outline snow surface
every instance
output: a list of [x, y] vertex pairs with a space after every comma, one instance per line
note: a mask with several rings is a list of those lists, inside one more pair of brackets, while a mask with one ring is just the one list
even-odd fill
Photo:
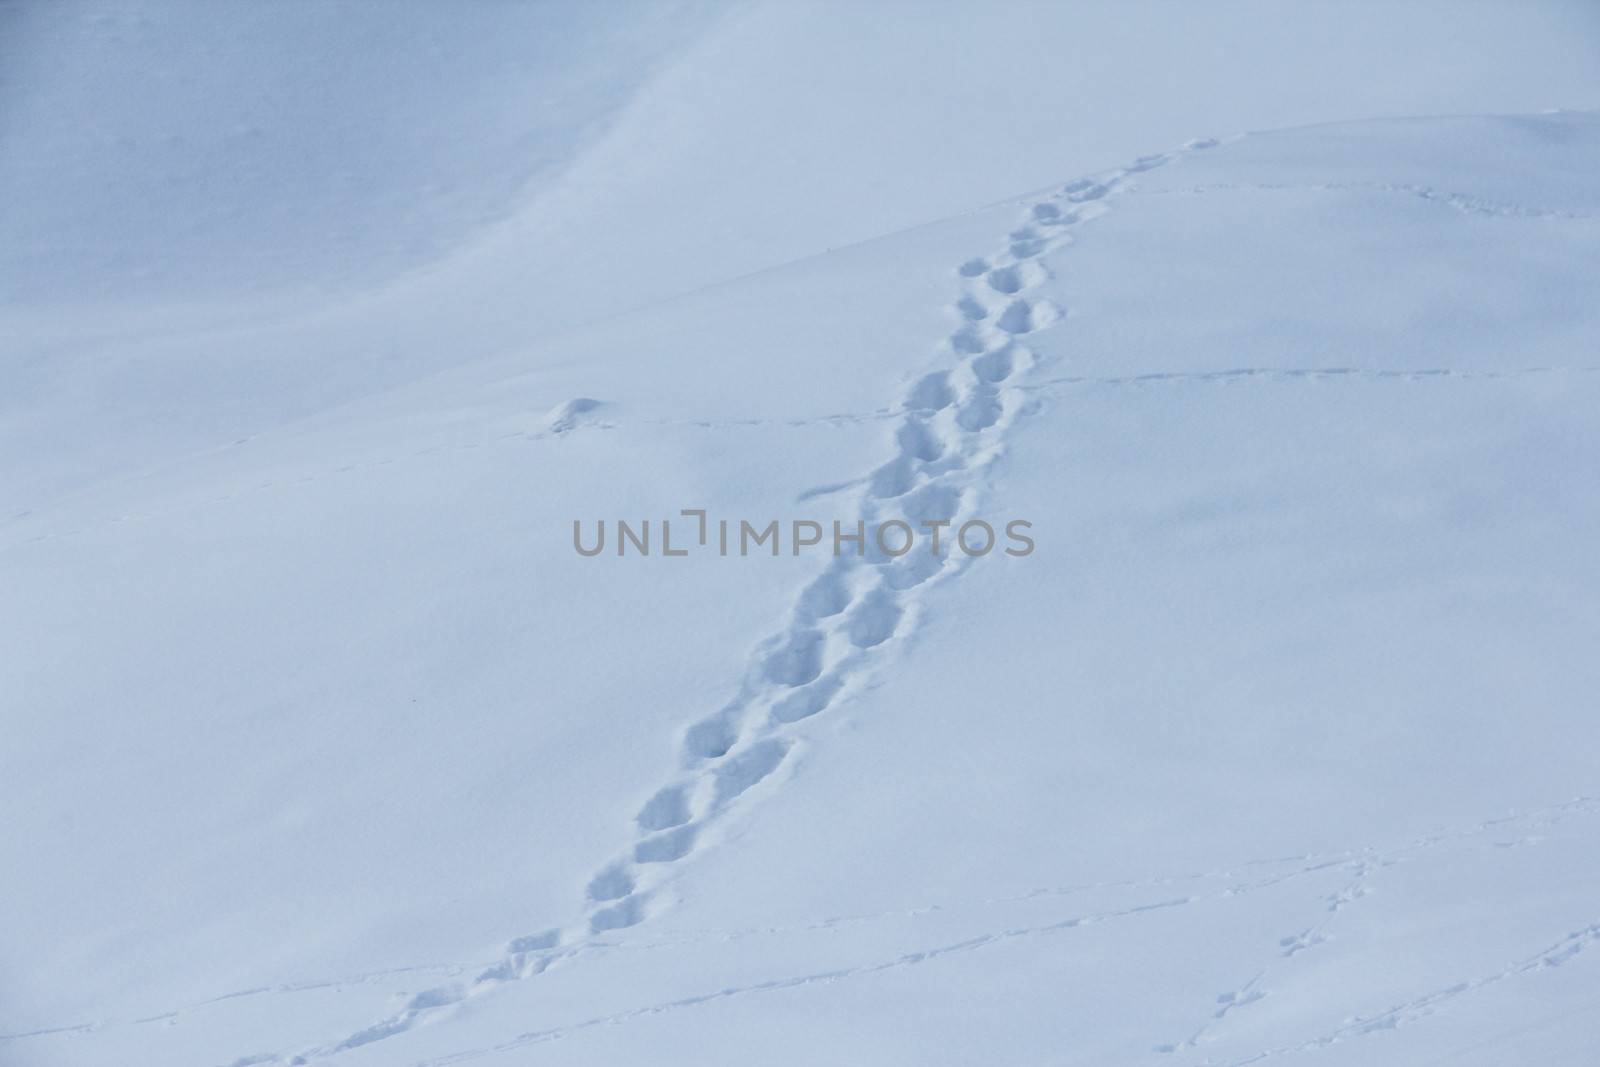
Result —
[[[1591, 1064], [1600, 1046], [1600, 561], [1600, 300], [1600, 19], [1588, 5], [1280, 5], [847, 7], [317, 5], [274, 19], [240, 5], [0, 5], [7, 136], [1, 155], [0, 304], [0, 797], [0, 1064], [815, 1064]], [[696, 506], [730, 519], [1027, 518], [1039, 548], [1026, 558], [578, 557], [572, 520], [670, 518]]]

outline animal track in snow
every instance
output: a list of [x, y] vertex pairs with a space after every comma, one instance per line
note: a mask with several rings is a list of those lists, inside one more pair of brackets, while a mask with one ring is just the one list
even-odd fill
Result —
[[[1261, 858], [1217, 869], [1158, 875], [1130, 881], [1088, 882], [1034, 889], [1021, 894], [963, 901], [926, 901], [869, 913], [825, 919], [799, 925], [708, 931], [687, 938], [630, 942], [631, 947], [652, 948], [890, 921], [899, 922], [909, 916], [939, 914], [954, 906], [996, 907], [1049, 897], [1072, 897], [1089, 891], [1147, 889], [1207, 881], [1226, 882], [1222, 892], [1188, 896], [1024, 927], [1009, 927], [990, 936], [900, 956], [886, 965], [895, 967], [1028, 937], [1259, 891], [1365, 862], [1375, 869], [1423, 858], [1449, 845], [1470, 845], [1487, 835], [1519, 834], [1516, 839], [1531, 848], [1546, 840], [1543, 831], [1572, 819], [1600, 816], [1600, 798], [1580, 796], [1547, 807], [1478, 821], [1449, 831], [1411, 838], [1380, 850], [1368, 848]], [[575, 932], [549, 929], [508, 941], [501, 957], [487, 964], [427, 964], [229, 992], [136, 1020], [86, 1022], [0, 1036], [0, 1043], [31, 1037], [170, 1023], [181, 1016], [245, 998], [286, 996], [362, 983], [407, 972], [453, 974], [478, 968], [474, 980], [439, 986], [411, 997], [402, 1012], [360, 1032], [361, 1044], [402, 1032], [431, 1015], [515, 981], [531, 978], [559, 963], [606, 951], [610, 943], [600, 939], [574, 942]], [[1559, 968], [1600, 943], [1599, 922], [1568, 934], [1503, 971], [1452, 984], [1380, 1014], [1350, 1021], [1348, 1027], [1276, 1051], [1273, 1055], [1320, 1048], [1347, 1038], [1385, 1033], [1429, 1014], [1438, 1004], [1505, 981]], [[250, 1065], [304, 1063], [330, 1056], [341, 1047], [330, 1045], [294, 1053], [250, 1055], [233, 1062]], [[706, 792], [703, 777], [680, 781], [667, 790], [697, 797]], [[1269, 868], [1240, 883], [1239, 872]], [[769, 981], [750, 988], [751, 992], [782, 987]], [[1176, 1052], [1179, 1045], [1160, 1045], [1156, 1051]], [[704, 997], [683, 1002], [687, 1008], [706, 1002]], [[831, 971], [822, 981], [850, 977]], [[856, 973], [874, 973], [882, 967], [872, 967]], [[1498, 840], [1478, 847], [1497, 848]], [[643, 902], [645, 919], [653, 911]], [[689, 803], [700, 812], [698, 799]]]
[[1279, 940], [1280, 955], [1286, 958], [1292, 957], [1298, 953], [1317, 946], [1325, 942], [1326, 938], [1313, 927], [1282, 938]]

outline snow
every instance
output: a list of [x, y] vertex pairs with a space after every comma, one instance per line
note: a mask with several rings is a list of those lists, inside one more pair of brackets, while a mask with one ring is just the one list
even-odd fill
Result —
[[[1243, 3], [1147, 8], [644, 7], [627, 19], [569, 7], [480, 6], [458, 22], [427, 6], [331, 5], [275, 23], [203, 5], [86, 4], [4, 10], [18, 67], [0, 188], [30, 211], [6, 217], [0, 394], [0, 723], [0, 893], [0, 1060], [21, 1064], [864, 1063], [1589, 1063], [1600, 1036], [1596, 736], [1600, 402], [1600, 117], [1591, 8], [1308, 4], [1292, 19]], [[832, 559], [829, 553], [579, 556], [572, 522], [679, 520], [684, 508], [735, 521], [1029, 520], [1034, 553]], [[265, 137], [238, 146], [228, 124], [255, 108]]]

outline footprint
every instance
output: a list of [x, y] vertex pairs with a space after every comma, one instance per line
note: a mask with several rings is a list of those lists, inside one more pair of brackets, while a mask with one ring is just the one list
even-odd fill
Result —
[[975, 358], [971, 364], [974, 374], [982, 381], [990, 383], [1000, 383], [1010, 376], [1014, 368], [1014, 346], [1007, 345]]
[[950, 345], [955, 351], [962, 354], [973, 354], [980, 353], [985, 350], [985, 345], [981, 337], [976, 330], [970, 327], [965, 327], [950, 335]]
[[590, 918], [589, 927], [591, 933], [597, 934], [636, 925], [645, 918], [645, 911], [642, 899], [638, 896], [629, 896], [614, 905], [595, 912]]
[[1075, 203], [1089, 202], [1101, 199], [1111, 191], [1112, 186], [1108, 183], [1098, 182], [1091, 179], [1081, 179], [1070, 183], [1064, 187], [1063, 194], [1071, 201]]
[[672, 862], [682, 858], [692, 850], [696, 837], [696, 828], [690, 824], [642, 840], [635, 846], [634, 858], [637, 863], [657, 863]]
[[726, 754], [738, 740], [738, 731], [729, 713], [718, 713], [691, 726], [685, 735], [684, 748], [688, 755], [697, 759], [716, 759]]
[[1014, 295], [1043, 281], [1047, 275], [1043, 268], [1036, 263], [1028, 262], [1015, 265], [997, 268], [990, 271], [985, 280], [989, 287], [996, 292], [1006, 295]]
[[719, 766], [715, 773], [715, 802], [717, 807], [722, 807], [770, 775], [783, 761], [789, 749], [788, 743], [769, 738], [751, 746]]
[[[938, 460], [944, 452], [944, 446], [922, 421], [912, 418], [907, 418], [896, 431], [897, 445], [903, 454], [924, 462], [932, 462]], [[989, 356], [981, 356], [979, 360], [989, 359]]]
[[1227, 992], [1216, 995], [1217, 1010], [1213, 1014], [1214, 1018], [1221, 1019], [1234, 1009], [1258, 1002], [1266, 996], [1265, 992], [1258, 990]]
[[903, 609], [886, 590], [879, 588], [866, 596], [852, 612], [847, 625], [847, 631], [850, 641], [857, 647], [865, 649], [878, 646], [893, 636], [904, 614]]
[[441, 986], [419, 992], [406, 1004], [405, 1012], [419, 1012], [446, 1006], [460, 1002], [464, 996], [464, 991], [456, 986]]
[[551, 950], [558, 946], [560, 939], [560, 933], [556, 930], [549, 930], [538, 934], [528, 935], [514, 939], [507, 946], [507, 952], [514, 955]]
[[635, 885], [632, 875], [625, 867], [619, 864], [615, 864], [606, 868], [592, 878], [587, 888], [588, 899], [593, 902], [607, 902], [621, 899], [633, 892]]
[[[930, 484], [907, 496], [900, 507], [905, 517], [915, 528], [924, 522], [948, 522], [953, 519], [961, 504], [961, 492], [946, 485]], [[913, 555], [922, 554], [916, 551]]]
[[647, 801], [635, 818], [636, 824], [644, 831], [661, 831], [681, 826], [691, 819], [689, 787], [680, 783], [661, 788]]
[[1279, 945], [1283, 957], [1291, 957], [1300, 952], [1324, 943], [1325, 937], [1313, 929], [1308, 929], [1296, 934], [1280, 938]]
[[1166, 154], [1158, 154], [1141, 157], [1126, 169], [1130, 173], [1138, 173], [1148, 171], [1169, 162], [1170, 156]]
[[947, 374], [941, 371], [928, 374], [913, 385], [905, 401], [905, 406], [911, 410], [926, 411], [935, 411], [947, 407], [953, 400]]
[[1037, 256], [1048, 247], [1048, 243], [1040, 233], [1031, 227], [1022, 227], [1010, 234], [1010, 252], [1015, 259], [1026, 260]]
[[972, 432], [977, 432], [989, 428], [999, 421], [1002, 411], [1001, 403], [993, 396], [985, 393], [976, 393], [963, 403], [956, 415], [956, 422], [962, 429]]
[[910, 458], [903, 455], [878, 468], [871, 477], [869, 484], [871, 495], [879, 499], [891, 499], [907, 492], [915, 486], [915, 475]]
[[883, 577], [889, 588], [900, 591], [912, 589], [937, 575], [949, 562], [948, 550], [941, 544], [941, 555], [935, 556], [930, 552], [919, 551], [903, 558], [891, 566], [884, 568]]
[[965, 319], [976, 321], [984, 319], [988, 313], [988, 309], [976, 300], [970, 296], [964, 296], [956, 303], [956, 311]]
[[1028, 333], [1036, 329], [1033, 306], [1024, 300], [1018, 300], [1011, 303], [1002, 313], [998, 321], [999, 327], [1009, 333], [1015, 335]]
[[820, 674], [822, 667], [823, 635], [815, 630], [804, 630], [792, 634], [777, 648], [768, 655], [764, 663], [764, 673], [768, 680], [781, 685], [792, 687], [803, 685], [815, 679]]
[[813, 620], [825, 619], [841, 613], [848, 605], [851, 597], [843, 563], [836, 561], [801, 593], [797, 606], [798, 612]]
[[770, 716], [774, 722], [785, 724], [796, 722], [817, 714], [826, 709], [843, 687], [842, 679], [836, 674], [831, 674], [787, 695], [773, 705]]
[[963, 263], [959, 269], [959, 274], [965, 277], [977, 277], [989, 269], [989, 265], [987, 261], [981, 258], [974, 258]]

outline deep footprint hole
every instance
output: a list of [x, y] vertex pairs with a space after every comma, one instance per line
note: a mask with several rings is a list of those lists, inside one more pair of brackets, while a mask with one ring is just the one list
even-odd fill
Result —
[[732, 723], [721, 715], [692, 725], [685, 734], [684, 749], [689, 756], [699, 759], [716, 759], [725, 755], [737, 741], [737, 732]]
[[635, 820], [637, 825], [644, 831], [663, 831], [688, 823], [691, 817], [688, 791], [684, 786], [675, 785], [662, 788], [642, 807]]
[[622, 899], [634, 890], [635, 884], [632, 874], [626, 867], [619, 863], [606, 868], [592, 878], [587, 888], [588, 899], [593, 902], [607, 902]]
[[765, 672], [767, 679], [781, 685], [792, 687], [803, 685], [815, 679], [822, 670], [823, 635], [817, 631], [805, 630], [791, 635], [765, 659]]
[[909, 392], [905, 404], [908, 409], [923, 411], [936, 411], [946, 407], [954, 400], [946, 372], [940, 371], [929, 374], [918, 380]]

